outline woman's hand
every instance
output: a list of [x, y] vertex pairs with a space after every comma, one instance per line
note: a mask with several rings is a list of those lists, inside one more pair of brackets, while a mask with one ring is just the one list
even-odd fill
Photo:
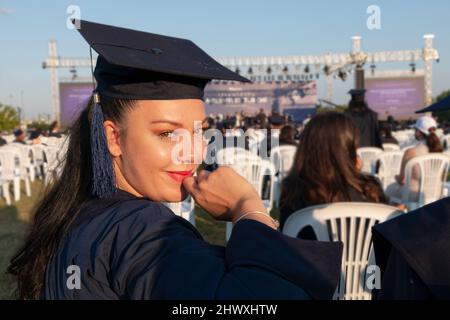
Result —
[[[257, 192], [249, 182], [229, 167], [221, 167], [213, 172], [203, 171], [199, 172], [197, 177], [192, 177], [186, 178], [183, 182], [184, 188], [192, 195], [196, 202], [212, 216], [216, 219], [228, 221], [235, 221], [246, 212], [253, 211], [260, 211], [267, 212]], [[266, 224], [270, 222], [266, 217], [255, 218], [255, 219]]]

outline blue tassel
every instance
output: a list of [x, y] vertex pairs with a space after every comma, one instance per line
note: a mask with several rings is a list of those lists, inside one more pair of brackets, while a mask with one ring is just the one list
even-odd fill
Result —
[[109, 152], [103, 125], [104, 119], [100, 103], [98, 94], [94, 92], [94, 101], [95, 103], [92, 115], [91, 124], [91, 153], [93, 173], [92, 195], [99, 198], [105, 198], [111, 196], [116, 192], [115, 181], [115, 175], [114, 173], [112, 159]]

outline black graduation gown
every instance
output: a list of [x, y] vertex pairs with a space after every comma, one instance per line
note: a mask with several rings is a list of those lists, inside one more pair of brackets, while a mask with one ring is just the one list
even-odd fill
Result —
[[382, 281], [380, 290], [375, 291], [375, 298], [380, 300], [395, 299], [450, 299], [450, 198], [446, 198], [414, 211], [377, 225], [373, 229], [373, 238], [376, 261], [381, 270]]
[[364, 112], [350, 111], [345, 112], [353, 121], [355, 125], [359, 128], [360, 134], [360, 147], [375, 147], [382, 148], [382, 144], [380, 135], [379, 130], [378, 117], [377, 113], [370, 109], [368, 109]]
[[[146, 198], [138, 198], [124, 191], [119, 191], [114, 197], [104, 200], [91, 201], [83, 207], [79, 219], [65, 238], [47, 267], [45, 286], [41, 297], [45, 299], [331, 299], [339, 278], [342, 248], [341, 243], [328, 243], [300, 240], [286, 236], [255, 220], [243, 220], [237, 223], [226, 247], [216, 246], [207, 243], [190, 223], [176, 215], [162, 204], [153, 202]], [[80, 268], [81, 289], [68, 289], [66, 282], [71, 273], [67, 273], [67, 269], [72, 264]]]

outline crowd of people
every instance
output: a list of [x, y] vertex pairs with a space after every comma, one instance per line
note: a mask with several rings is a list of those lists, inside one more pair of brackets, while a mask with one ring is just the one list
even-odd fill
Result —
[[[49, 126], [48, 130], [42, 130], [38, 128], [32, 127], [27, 130], [20, 128], [16, 128], [13, 132], [14, 138], [12, 143], [17, 143], [26, 145], [35, 144], [46, 144], [41, 141], [41, 137], [51, 137], [60, 138], [62, 137], [62, 133], [57, 121], [53, 121]], [[7, 140], [0, 135], [0, 147], [8, 144]]]

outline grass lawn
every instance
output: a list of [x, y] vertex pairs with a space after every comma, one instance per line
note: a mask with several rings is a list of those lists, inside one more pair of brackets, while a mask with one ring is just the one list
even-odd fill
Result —
[[[13, 202], [12, 206], [7, 206], [3, 199], [0, 199], [0, 300], [5, 299], [12, 299], [14, 296], [15, 285], [14, 278], [5, 272], [9, 264], [10, 259], [22, 242], [26, 234], [29, 225], [31, 209], [43, 192], [43, 183], [40, 181], [35, 181], [32, 185], [32, 197], [28, 197], [24, 194], [21, 195], [21, 199], [18, 203]], [[200, 208], [196, 206], [196, 224], [198, 229], [205, 239], [205, 240], [213, 244], [220, 245], [225, 245], [225, 222], [216, 221]], [[272, 211], [272, 216], [277, 217], [277, 213]]]
[[[29, 226], [28, 222], [30, 219], [30, 212], [33, 205], [41, 194], [43, 185], [40, 181], [36, 181], [31, 185], [32, 197], [27, 197], [23, 192], [20, 201], [15, 204], [14, 200], [11, 206], [7, 206], [3, 199], [0, 200], [0, 299], [9, 299], [13, 298], [13, 293], [15, 289], [14, 280], [12, 276], [6, 274], [6, 270], [9, 264], [10, 259], [22, 242]], [[11, 192], [11, 196], [13, 199], [13, 193]]]

